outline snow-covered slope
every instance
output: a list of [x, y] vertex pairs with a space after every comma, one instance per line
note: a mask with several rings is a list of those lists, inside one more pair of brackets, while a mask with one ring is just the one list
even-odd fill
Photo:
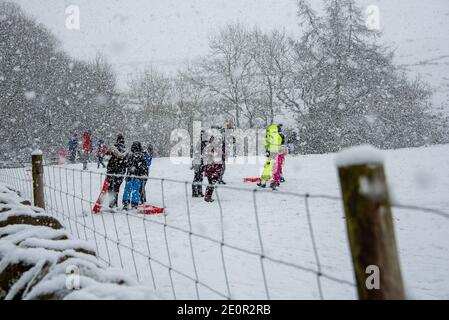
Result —
[[[283, 28], [293, 35], [301, 34], [296, 17], [296, 0], [227, 0], [196, 0], [192, 1], [176, 0], [161, 1], [151, 0], [120, 0], [116, 1], [104, 0], [75, 0], [71, 1], [49, 0], [14, 0], [22, 5], [24, 9], [50, 28], [62, 42], [63, 47], [75, 56], [83, 58], [93, 58], [97, 52], [105, 52], [118, 73], [120, 86], [125, 88], [129, 73], [139, 71], [152, 64], [170, 72], [174, 71], [187, 60], [206, 53], [208, 38], [214, 31], [228, 22], [237, 20], [249, 25], [259, 25], [264, 29]], [[384, 32], [383, 40], [397, 51], [397, 62], [411, 72], [411, 78], [419, 75], [430, 82], [435, 92], [434, 103], [437, 108], [444, 101], [448, 101], [449, 81], [449, 0], [358, 0], [361, 6], [374, 5], [379, 6], [381, 27]], [[65, 7], [70, 4], [75, 4], [80, 6], [81, 30], [71, 31], [65, 28]], [[312, 4], [319, 10], [321, 1], [313, 0]]]
[[[195, 275], [192, 259], [193, 252], [199, 281], [226, 295], [228, 294], [220, 249], [223, 225], [225, 247], [223, 253], [231, 298], [266, 298], [259, 256], [235, 250], [233, 246], [257, 253], [261, 252], [255, 215], [253, 192], [230, 189], [218, 189], [220, 201], [211, 204], [190, 197], [190, 185], [169, 180], [191, 181], [193, 174], [188, 164], [174, 164], [168, 159], [155, 159], [151, 171], [151, 178], [164, 178], [163, 188], [160, 180], [149, 180], [146, 190], [150, 204], [166, 207], [166, 223], [178, 229], [164, 228], [164, 216], [144, 216], [131, 212], [128, 216], [122, 212], [91, 215], [91, 206], [98, 196], [104, 177], [96, 174], [105, 172], [91, 164], [91, 172], [83, 172], [80, 165], [69, 165], [61, 167], [47, 167], [45, 172], [46, 182], [53, 187], [46, 190], [47, 208], [63, 221], [72, 234], [89, 241], [98, 247], [99, 256], [117, 266], [122, 266], [131, 274], [138, 274], [140, 280], [149, 286], [153, 286], [151, 270], [153, 271], [156, 288], [165, 297], [171, 297], [172, 289], [167, 267], [171, 261], [173, 269], [189, 275], [190, 280], [172, 271], [173, 282], [177, 298], [196, 298]], [[316, 271], [316, 262], [310, 234], [304, 197], [292, 195], [309, 193], [310, 213], [323, 274], [354, 283], [342, 204], [338, 198], [340, 194], [334, 154], [287, 157], [285, 169], [286, 183], [282, 185], [280, 192], [256, 192], [256, 202], [265, 256]], [[449, 219], [428, 212], [393, 208], [394, 220], [403, 273], [409, 298], [449, 299]], [[392, 197], [395, 203], [438, 209], [448, 212], [449, 166], [449, 144], [427, 148], [384, 151], [386, 171]], [[272, 299], [292, 298], [317, 299], [319, 295], [315, 273], [265, 259], [264, 264], [268, 288]], [[250, 191], [255, 185], [242, 183], [242, 178], [259, 175], [261, 164], [232, 164], [227, 167], [225, 178], [229, 187], [243, 188]], [[325, 299], [352, 299], [357, 297], [354, 287], [321, 277]], [[200, 284], [198, 290], [200, 298], [221, 298]], [[189, 213], [193, 232], [204, 237], [192, 236], [192, 248], [189, 241]], [[151, 253], [152, 260], [151, 269], [147, 257]], [[213, 238], [218, 242], [211, 242], [203, 237]], [[315, 197], [329, 194], [331, 198]]]

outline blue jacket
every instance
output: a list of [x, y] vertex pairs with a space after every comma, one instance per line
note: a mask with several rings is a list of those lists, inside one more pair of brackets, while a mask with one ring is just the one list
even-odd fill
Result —
[[74, 150], [78, 148], [78, 144], [79, 144], [77, 139], [73, 138], [71, 139], [70, 139], [68, 144], [69, 148], [69, 150]]
[[149, 156], [151, 155], [147, 152], [144, 152], [144, 157], [146, 164], [148, 168], [151, 166], [152, 162], [152, 156]]

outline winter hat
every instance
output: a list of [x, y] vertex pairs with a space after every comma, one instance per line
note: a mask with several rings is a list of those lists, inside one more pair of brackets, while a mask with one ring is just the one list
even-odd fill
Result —
[[283, 124], [282, 123], [278, 125], [278, 131], [281, 132], [282, 132], [283, 128]]
[[120, 133], [117, 137], [117, 143], [124, 144], [125, 142], [124, 136], [121, 134]]
[[135, 141], [134, 143], [133, 141], [131, 148], [131, 152], [135, 153], [138, 152], [142, 152], [142, 146], [140, 142], [139, 141]]

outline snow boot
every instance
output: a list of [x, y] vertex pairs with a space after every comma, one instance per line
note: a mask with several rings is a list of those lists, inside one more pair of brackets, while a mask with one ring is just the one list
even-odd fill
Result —
[[125, 201], [123, 203], [123, 208], [121, 208], [125, 211], [128, 211], [129, 209], [129, 202]]
[[202, 189], [202, 185], [201, 184], [195, 185], [197, 184], [193, 184], [192, 187], [192, 197], [195, 198], [204, 197]]
[[209, 203], [215, 202], [213, 201], [215, 200], [209, 197], [205, 197], [204, 200]]
[[118, 206], [118, 194], [114, 195], [114, 198], [110, 201], [109, 206], [110, 209], [114, 209], [113, 208]]
[[257, 186], [262, 188], [266, 188], [266, 182], [260, 181], [262, 182], [258, 182], [257, 185]]
[[272, 182], [270, 185], [270, 188], [275, 191], [277, 190], [280, 184], [276, 182]]

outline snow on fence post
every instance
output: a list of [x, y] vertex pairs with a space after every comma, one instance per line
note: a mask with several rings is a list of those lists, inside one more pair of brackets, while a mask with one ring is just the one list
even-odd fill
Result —
[[38, 150], [32, 151], [32, 176], [33, 194], [34, 206], [39, 207], [45, 209], [44, 186], [44, 182], [43, 177], [44, 173], [43, 166], [43, 156], [42, 151]]
[[347, 225], [347, 229], [356, 280], [359, 299], [364, 300], [384, 300], [389, 299], [400, 300], [405, 299], [403, 284], [396, 244], [388, 190], [383, 164], [383, 160], [381, 152], [370, 146], [361, 146], [342, 151], [336, 158], [336, 163], [338, 170]]

